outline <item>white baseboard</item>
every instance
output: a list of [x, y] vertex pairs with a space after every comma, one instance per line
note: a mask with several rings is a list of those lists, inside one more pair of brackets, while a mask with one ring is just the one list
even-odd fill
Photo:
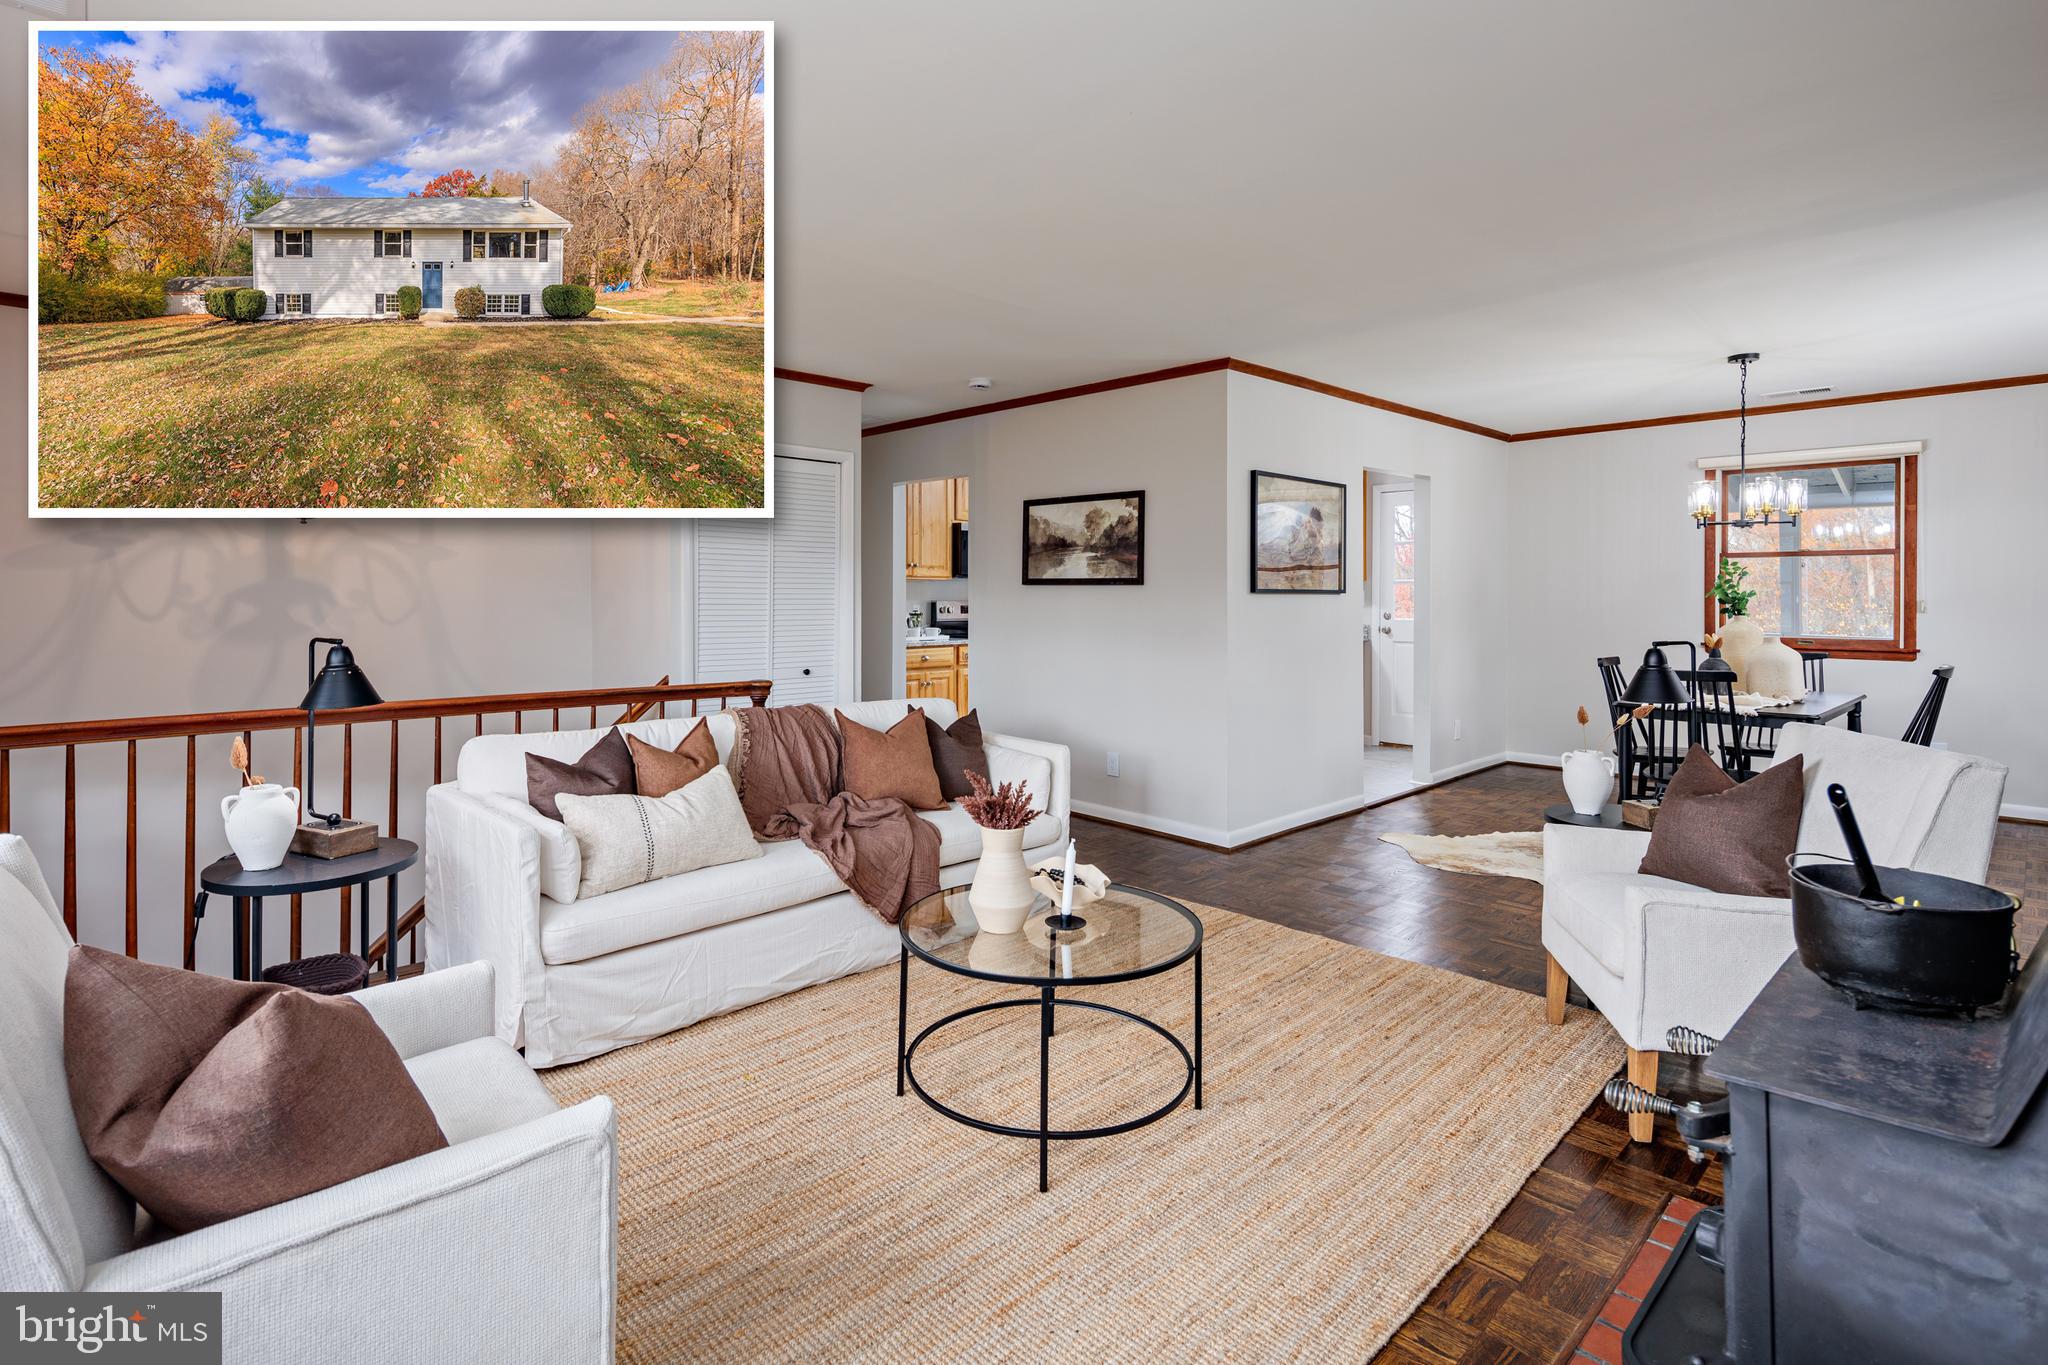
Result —
[[1318, 806], [1292, 812], [1231, 831], [1226, 845], [1233, 847], [1323, 820], [1362, 810], [1368, 802], [1362, 793]]
[[1561, 756], [1514, 751], [1509, 751], [1504, 756], [1504, 761], [1561, 770]]
[[1237, 829], [1225, 830], [1079, 800], [1070, 803], [1075, 813], [1217, 847], [1232, 848], [1293, 829], [1363, 809], [1368, 800], [1361, 794], [1289, 813]]
[[1498, 765], [1509, 760], [1513, 756], [1505, 753], [1496, 753], [1449, 767], [1432, 771], [1426, 781], [1434, 783], [1446, 781]]
[[2006, 803], [2001, 805], [2000, 812], [2001, 818], [2048, 823], [2048, 807]]

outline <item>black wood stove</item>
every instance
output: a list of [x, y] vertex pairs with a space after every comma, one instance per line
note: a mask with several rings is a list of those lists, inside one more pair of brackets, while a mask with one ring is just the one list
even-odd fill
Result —
[[1974, 1017], [1933, 1017], [1861, 1008], [1790, 958], [1720, 1045], [1674, 1029], [1676, 1051], [1711, 1051], [1706, 1071], [1729, 1086], [1727, 1101], [1681, 1106], [1617, 1082], [1608, 1091], [1620, 1108], [1667, 1113], [1694, 1147], [1724, 1154], [1726, 1204], [1695, 1217], [1624, 1339], [1628, 1365], [1935, 1365], [2044, 1365], [2048, 1360], [2048, 1049], [2048, 953], [2037, 951], [1998, 1007]]

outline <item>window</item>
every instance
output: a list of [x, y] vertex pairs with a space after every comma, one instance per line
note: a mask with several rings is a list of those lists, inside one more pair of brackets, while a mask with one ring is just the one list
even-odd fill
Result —
[[312, 311], [309, 293], [279, 293], [276, 298], [276, 310], [282, 316], [300, 316], [309, 315]]
[[381, 244], [381, 254], [385, 256], [399, 256], [403, 254], [403, 230], [384, 230], [379, 233]]
[[286, 230], [282, 232], [280, 252], [283, 256], [292, 257], [304, 256], [305, 252], [304, 232], [296, 230]]
[[[1719, 556], [1725, 555], [1749, 571], [1745, 586], [1756, 593], [1747, 613], [1765, 633], [1778, 634], [1793, 648], [1823, 650], [1837, 657], [1910, 660], [1917, 657], [1915, 615], [1917, 592], [1917, 455], [1851, 463], [1772, 467], [1771, 473], [1807, 479], [1808, 508], [1795, 526], [1720, 527], [1707, 536], [1706, 581], [1711, 586]], [[1741, 506], [1734, 471], [1720, 471], [1722, 508]], [[1707, 609], [1708, 630], [1719, 629], [1718, 607], [1709, 597]]]
[[381, 315], [394, 311], [395, 295], [383, 293], [377, 293], [374, 297], [374, 313]]
[[485, 235], [487, 239], [486, 256], [491, 259], [538, 259], [538, 232], [534, 231], [518, 232], [491, 232]]
[[520, 296], [509, 294], [486, 294], [486, 314], [506, 314], [517, 315], [520, 311]]

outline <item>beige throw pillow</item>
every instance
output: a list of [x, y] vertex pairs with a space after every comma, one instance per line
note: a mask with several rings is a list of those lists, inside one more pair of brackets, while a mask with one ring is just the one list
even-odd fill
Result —
[[626, 794], [587, 796], [564, 793], [557, 797], [562, 818], [577, 840], [582, 862], [579, 900], [700, 868], [757, 858], [764, 852], [755, 841], [728, 770], [721, 766], [660, 798]]

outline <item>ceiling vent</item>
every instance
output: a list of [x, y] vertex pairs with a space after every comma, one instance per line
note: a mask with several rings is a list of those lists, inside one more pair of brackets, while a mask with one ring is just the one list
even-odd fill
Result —
[[1783, 400], [1815, 397], [1832, 393], [1834, 388], [1829, 385], [1812, 386], [1769, 392], [1761, 396], [1766, 400]]

